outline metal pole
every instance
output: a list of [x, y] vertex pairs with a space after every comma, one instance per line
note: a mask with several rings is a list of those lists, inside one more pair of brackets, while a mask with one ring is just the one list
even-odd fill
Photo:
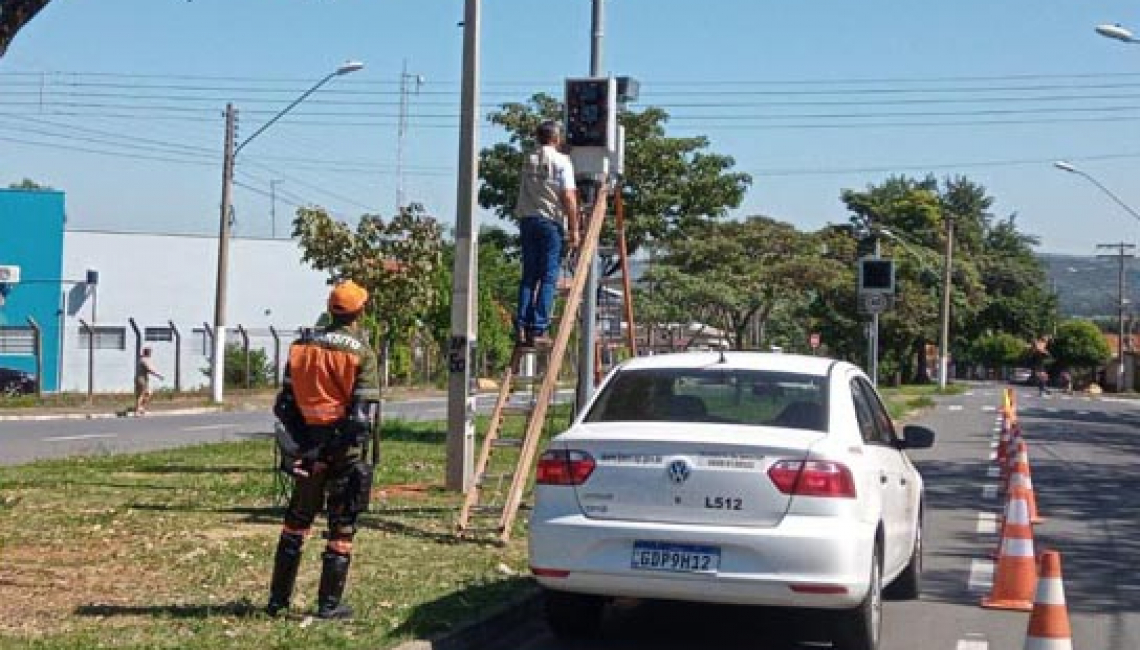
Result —
[[948, 347], [950, 343], [949, 332], [952, 280], [952, 264], [954, 233], [954, 216], [947, 215], [947, 237], [945, 249], [945, 264], [943, 280], [943, 286], [941, 324], [939, 351], [938, 383], [939, 389], [946, 389], [948, 376], [949, 352]]
[[42, 344], [42, 328], [32, 316], [27, 316], [26, 320], [33, 331], [33, 353], [36, 371], [36, 383], [35, 390], [37, 399], [42, 399], [43, 393], [44, 374]]
[[1126, 371], [1125, 354], [1125, 328], [1124, 324], [1126, 307], [1125, 288], [1125, 260], [1129, 256], [1128, 251], [1135, 248], [1135, 245], [1124, 242], [1112, 244], [1098, 244], [1097, 249], [1116, 249], [1119, 258], [1118, 275], [1118, 345], [1117, 388], [1118, 392], [1125, 392]]
[[477, 234], [474, 229], [478, 164], [478, 135], [477, 124], [479, 100], [481, 0], [465, 0], [460, 135], [458, 162], [456, 234], [451, 316], [452, 328], [449, 346], [449, 384], [446, 488], [450, 490], [465, 492], [473, 486], [475, 396], [472, 387], [472, 369], [477, 338], [476, 304], [477, 296]]
[[274, 178], [270, 180], [271, 194], [271, 238], [276, 239], [276, 185], [282, 181]]
[[170, 327], [173, 335], [175, 347], [174, 370], [174, 390], [177, 394], [181, 392], [181, 345], [182, 339], [181, 334], [177, 327], [173, 321], [167, 321]]
[[230, 228], [230, 210], [235, 151], [234, 145], [237, 111], [231, 103], [226, 106], [226, 119], [218, 251], [214, 321], [212, 340], [211, 369], [211, 401], [215, 403], [223, 403], [224, 377], [225, 318]]
[[[868, 370], [872, 385], [877, 387], [878, 377], [879, 319], [879, 313], [875, 311], [872, 315], [868, 335], [868, 343], [869, 347], [868, 358]], [[881, 252], [880, 242], [877, 235], [874, 241], [874, 258], [879, 260]]]
[[[584, 289], [581, 311], [581, 324], [582, 332], [580, 342], [576, 399], [578, 409], [584, 408], [594, 392], [595, 358], [598, 283], [601, 270], [599, 256], [596, 252], [590, 264]], [[604, 0], [592, 0], [592, 17], [590, 71], [592, 77], [603, 76], [604, 17]], [[582, 224], [581, 231], [586, 232], [589, 224]], [[602, 196], [601, 191], [595, 191], [594, 197]], [[592, 210], [587, 210], [586, 215], [592, 214]]]

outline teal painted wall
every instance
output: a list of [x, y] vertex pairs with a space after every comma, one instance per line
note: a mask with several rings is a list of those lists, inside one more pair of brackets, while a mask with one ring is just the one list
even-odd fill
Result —
[[[21, 283], [8, 287], [5, 303], [0, 309], [0, 325], [26, 325], [28, 316], [34, 318], [43, 329], [43, 373], [41, 383], [44, 390], [53, 391], [58, 389], [60, 322], [59, 316], [65, 212], [65, 196], [63, 192], [52, 190], [24, 190], [0, 189], [0, 265], [16, 265], [21, 267]], [[36, 369], [32, 356], [0, 353], [0, 366], [22, 369], [31, 372]]]

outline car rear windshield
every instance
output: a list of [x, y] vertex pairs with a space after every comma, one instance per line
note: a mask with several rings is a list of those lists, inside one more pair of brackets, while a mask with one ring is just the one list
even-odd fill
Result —
[[686, 368], [682, 369], [644, 369], [622, 370], [606, 386], [585, 418], [586, 422], [653, 421], [685, 422], [702, 422], [772, 426], [827, 431], [825, 376], [757, 370], [714, 368]]

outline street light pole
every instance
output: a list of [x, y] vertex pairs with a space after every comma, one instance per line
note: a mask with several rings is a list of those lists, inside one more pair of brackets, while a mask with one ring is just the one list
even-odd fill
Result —
[[224, 365], [226, 305], [229, 243], [232, 211], [232, 190], [234, 166], [237, 154], [254, 139], [332, 78], [360, 70], [364, 67], [361, 62], [349, 61], [321, 79], [239, 144], [234, 146], [237, 112], [232, 104], [227, 104], [220, 219], [212, 350], [210, 366], [211, 400], [215, 403], [222, 403], [224, 396]]
[[472, 389], [472, 377], [477, 337], [477, 233], [474, 227], [478, 168], [478, 117], [480, 70], [480, 38], [481, 0], [465, 0], [460, 129], [456, 210], [455, 252], [453, 272], [451, 319], [451, 336], [449, 344], [448, 429], [446, 460], [446, 489], [464, 492], [474, 486], [475, 395]]
[[1088, 173], [1078, 168], [1066, 161], [1055, 161], [1054, 167], [1061, 170], [1081, 176], [1090, 182], [1108, 196], [1119, 206], [1127, 212], [1134, 218], [1140, 221], [1140, 214], [1126, 203], [1094, 177]]
[[1095, 31], [1102, 36], [1130, 44], [1140, 44], [1140, 40], [1136, 39], [1130, 30], [1117, 23], [1118, 24], [1102, 24], [1095, 27]]
[[951, 307], [952, 267], [954, 232], [955, 223], [953, 215], [947, 215], [947, 228], [945, 252], [945, 264], [943, 280], [943, 286], [941, 324], [939, 351], [938, 385], [940, 389], [946, 389], [948, 378], [949, 354], [948, 347], [950, 343], [949, 334], [950, 312]]

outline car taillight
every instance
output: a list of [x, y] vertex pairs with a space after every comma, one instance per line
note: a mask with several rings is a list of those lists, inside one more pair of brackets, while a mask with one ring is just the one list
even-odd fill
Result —
[[537, 483], [545, 485], [580, 485], [586, 481], [593, 471], [596, 465], [595, 461], [587, 452], [575, 450], [548, 450], [541, 455], [537, 467]]
[[785, 460], [774, 463], [768, 471], [768, 475], [777, 488], [783, 493], [799, 496], [833, 497], [840, 498], [856, 498], [856, 491], [854, 481], [850, 469], [842, 463], [827, 461], [797, 461]]

